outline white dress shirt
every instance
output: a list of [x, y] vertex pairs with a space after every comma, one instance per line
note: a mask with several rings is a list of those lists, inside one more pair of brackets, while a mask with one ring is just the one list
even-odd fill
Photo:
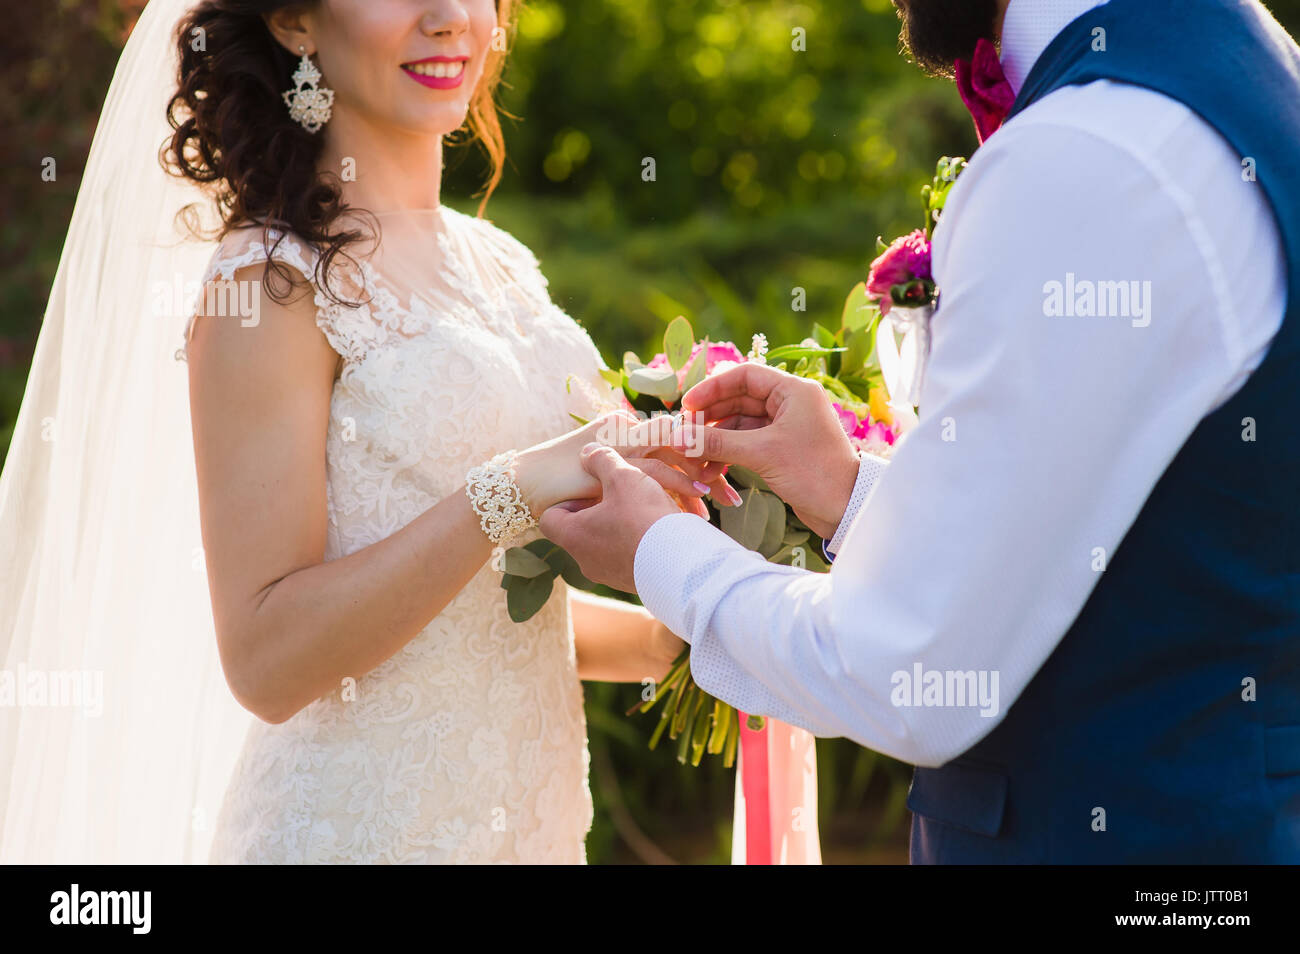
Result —
[[[1143, 88], [1101, 81], [1054, 91], [1010, 121], [978, 151], [954, 188], [934, 238], [934, 274], [941, 291], [918, 427], [906, 436], [887, 468], [862, 466], [855, 500], [836, 539], [837, 557], [829, 575], [771, 564], [691, 514], [668, 515], [651, 526], [636, 553], [635, 578], [644, 605], [692, 646], [692, 671], [699, 686], [747, 712], [772, 716], [825, 736], [842, 736], [913, 764], [936, 767], [962, 754], [992, 730], [1066, 633], [1164, 470], [1202, 419], [1232, 396], [1261, 361], [1284, 316], [1286, 265], [1276, 222], [1258, 185], [1243, 178], [1243, 161], [1214, 130], [1181, 104]], [[1037, 58], [1068, 23], [1100, 4], [1086, 0], [1012, 0], [1004, 24], [1001, 59], [1017, 91]], [[898, 673], [987, 673], [997, 704], [922, 705], [920, 697], [897, 696]], [[1146, 289], [1121, 317], [1083, 317], [1087, 302], [1058, 317], [1048, 301], [1053, 281], [1082, 295], [1083, 283], [1122, 282]]]

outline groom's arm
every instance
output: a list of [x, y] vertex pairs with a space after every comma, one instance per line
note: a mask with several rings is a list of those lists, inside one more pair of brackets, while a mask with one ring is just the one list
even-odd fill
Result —
[[[1237, 161], [1221, 143], [1196, 140], [1198, 162], [1224, 174], [1212, 211], [1152, 162], [1085, 130], [1025, 122], [1006, 126], [976, 157], [954, 191], [936, 240], [935, 263], [943, 292], [921, 421], [880, 477], [828, 575], [769, 564], [692, 515], [661, 516], [644, 534], [635, 555], [635, 583], [645, 606], [692, 645], [692, 670], [700, 686], [746, 711], [773, 716], [827, 736], [840, 735], [917, 765], [940, 765], [968, 749], [994, 727], [1072, 624], [1158, 479], [1199, 421], [1238, 388], [1266, 347], [1285, 294], [1275, 225], [1260, 196], [1233, 180]], [[1052, 317], [1052, 283], [1137, 281], [1138, 306], [1128, 318]], [[997, 697], [967, 708], [914, 706], [899, 693], [920, 667], [921, 671], [987, 672]], [[1263, 251], [1232, 258], [1233, 247]]]

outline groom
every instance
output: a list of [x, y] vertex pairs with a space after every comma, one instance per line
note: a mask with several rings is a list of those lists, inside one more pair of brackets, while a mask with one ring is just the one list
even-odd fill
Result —
[[[752, 364], [697, 385], [683, 403], [715, 426], [678, 429], [677, 445], [758, 471], [837, 556], [830, 575], [770, 564], [672, 503], [658, 486], [607, 448], [588, 446], [583, 461], [604, 487], [600, 503], [548, 510], [541, 528], [575, 555], [589, 577], [638, 593], [648, 608], [692, 645], [692, 670], [700, 686], [747, 712], [767, 715], [914, 762], [912, 859], [917, 862], [1300, 862], [1300, 442], [1300, 94], [1300, 51], [1256, 0], [897, 0], [908, 50], [926, 70], [956, 74], [984, 144], [953, 190], [934, 241], [934, 275], [942, 293], [920, 422], [889, 463], [855, 455], [818, 385]], [[1075, 288], [1080, 308], [1049, 308], [1049, 289]], [[1144, 289], [1143, 314], [1126, 314], [1124, 289]]]

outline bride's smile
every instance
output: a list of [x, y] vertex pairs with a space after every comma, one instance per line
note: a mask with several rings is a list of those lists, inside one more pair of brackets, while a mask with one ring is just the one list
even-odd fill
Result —
[[413, 79], [423, 85], [437, 89], [453, 89], [461, 85], [468, 57], [443, 57], [439, 56], [401, 65], [403, 70]]

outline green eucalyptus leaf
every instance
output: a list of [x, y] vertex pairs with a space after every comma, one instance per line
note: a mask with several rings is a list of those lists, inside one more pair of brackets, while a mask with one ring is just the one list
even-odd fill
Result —
[[833, 349], [837, 346], [835, 336], [831, 331], [820, 324], [815, 322], [813, 328], [813, 338], [817, 345], [825, 349]]
[[590, 591], [595, 589], [596, 585], [582, 574], [575, 559], [565, 550], [557, 544], [545, 538], [539, 538], [525, 545], [524, 549], [547, 564], [549, 570], [560, 575], [572, 586], [579, 589]]
[[613, 388], [621, 388], [624, 380], [624, 371], [617, 369], [601, 368], [599, 371], [600, 376]]
[[628, 375], [628, 385], [638, 393], [651, 395], [665, 401], [674, 401], [681, 396], [676, 372], [670, 367], [647, 368], [637, 368]]
[[672, 369], [678, 371], [685, 367], [690, 358], [695, 342], [694, 333], [689, 321], [683, 316], [679, 315], [669, 323], [664, 335], [664, 352]]
[[767, 508], [767, 519], [758, 551], [766, 557], [770, 557], [782, 547], [784, 536], [786, 532], [786, 504], [773, 494], [759, 492]]
[[626, 351], [623, 356], [623, 368], [628, 373], [636, 369], [645, 367], [645, 364], [637, 356], [633, 351]]
[[750, 488], [741, 494], [742, 502], [740, 506], [723, 508], [719, 511], [722, 531], [749, 550], [757, 550], [763, 542], [765, 531], [769, 518], [769, 510], [764, 493], [756, 488]]
[[786, 565], [793, 565], [794, 546], [803, 546], [803, 544], [784, 544], [777, 552], [767, 558], [771, 562]]
[[799, 528], [787, 519], [787, 528], [781, 542], [789, 546], [797, 546], [807, 541], [812, 534], [809, 530]]
[[816, 539], [804, 546], [804, 567], [813, 572], [829, 572], [830, 566], [823, 558], [820, 539]]
[[567, 583], [577, 589], [588, 591], [593, 591], [597, 586], [583, 574], [576, 560], [565, 550], [557, 545], [552, 544], [552, 548], [544, 558], [551, 568], [558, 572]]
[[517, 623], [525, 622], [537, 613], [545, 605], [552, 591], [554, 577], [550, 572], [526, 579], [516, 577], [507, 590], [507, 605], [510, 618]]
[[524, 547], [513, 547], [506, 550], [503, 559], [503, 567], [506, 573], [518, 577], [529, 579], [550, 571], [551, 567], [542, 559]]
[[811, 533], [810, 528], [799, 519], [797, 515], [792, 510], [788, 512], [787, 519], [788, 528], [795, 530], [806, 530]]
[[708, 350], [707, 346], [700, 350], [689, 366], [682, 387], [683, 394], [705, 379], [707, 371], [707, 354]]
[[726, 476], [733, 483], [745, 488], [757, 488], [761, 490], [770, 492], [770, 489], [766, 483], [758, 474], [753, 471], [738, 465], [732, 465], [728, 468]]

